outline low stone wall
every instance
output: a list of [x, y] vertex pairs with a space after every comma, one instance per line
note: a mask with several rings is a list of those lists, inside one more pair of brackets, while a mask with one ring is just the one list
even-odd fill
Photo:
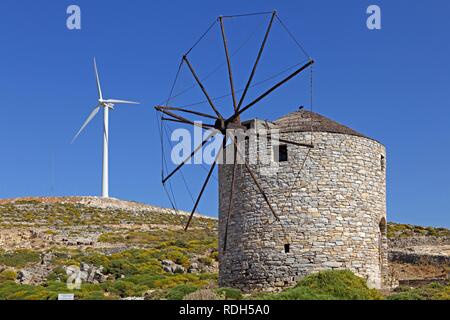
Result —
[[401, 248], [414, 247], [419, 246], [450, 245], [450, 237], [432, 237], [429, 236], [425, 237], [417, 237], [403, 238], [389, 239], [388, 242], [389, 248]]
[[450, 256], [438, 255], [425, 254], [413, 253], [404, 251], [400, 251], [391, 250], [389, 253], [389, 262], [395, 262], [413, 264], [420, 264], [443, 265], [450, 265]]
[[434, 278], [432, 279], [427, 279], [407, 280], [403, 280], [399, 281], [399, 285], [402, 286], [410, 287], [415, 288], [420, 287], [434, 283], [437, 283], [443, 285], [448, 285], [450, 282], [448, 279]]

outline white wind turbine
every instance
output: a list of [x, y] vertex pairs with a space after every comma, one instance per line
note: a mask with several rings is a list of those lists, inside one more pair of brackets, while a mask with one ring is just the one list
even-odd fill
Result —
[[89, 123], [97, 114], [103, 107], [104, 115], [103, 145], [103, 157], [102, 180], [102, 197], [107, 198], [109, 197], [109, 177], [108, 160], [109, 126], [109, 109], [114, 110], [114, 106], [117, 104], [131, 104], [135, 105], [140, 103], [136, 102], [123, 100], [111, 99], [104, 100], [101, 87], [95, 57], [94, 59], [94, 67], [99, 98], [97, 106], [93, 110], [87, 119], [73, 139], [72, 143], [76, 140], [81, 133]]

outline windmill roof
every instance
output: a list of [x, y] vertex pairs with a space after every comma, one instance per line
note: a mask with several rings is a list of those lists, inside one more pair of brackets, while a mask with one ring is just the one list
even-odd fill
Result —
[[305, 110], [301, 110], [285, 115], [274, 122], [278, 129], [282, 132], [324, 132], [344, 134], [363, 137], [368, 137], [348, 127], [328, 118], [317, 113]]

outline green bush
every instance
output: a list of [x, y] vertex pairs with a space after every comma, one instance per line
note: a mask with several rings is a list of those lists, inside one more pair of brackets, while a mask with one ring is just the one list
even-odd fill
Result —
[[188, 248], [188, 244], [183, 240], [179, 239], [175, 241], [173, 245], [180, 248]]
[[240, 290], [231, 288], [220, 288], [216, 290], [218, 294], [219, 294], [225, 298], [227, 300], [241, 300], [242, 298], [242, 294]]
[[167, 297], [166, 295], [167, 300], [182, 300], [185, 296], [198, 290], [198, 289], [199, 288], [192, 285], [185, 284], [187, 285], [181, 285], [171, 288], [168, 292]]
[[41, 201], [35, 200], [18, 200], [13, 203], [16, 205], [37, 205], [41, 204]]
[[15, 281], [15, 280], [17, 276], [16, 272], [12, 270], [5, 270], [0, 273], [0, 283], [1, 283], [9, 281]]
[[173, 261], [177, 264], [182, 265], [185, 267], [188, 267], [189, 265], [189, 257], [182, 252], [178, 250], [171, 248], [165, 252], [165, 258]]
[[103, 300], [112, 299], [114, 298], [105, 296], [105, 292], [101, 291], [90, 291], [92, 292], [87, 292], [83, 294], [80, 298], [82, 300], [86, 300], [90, 301], [97, 300]]
[[136, 265], [132, 264], [129, 260], [125, 259], [118, 259], [114, 260], [113, 259], [105, 269], [106, 272], [113, 275], [117, 278], [121, 277], [123, 275], [127, 276], [129, 275], [133, 275], [137, 274], [137, 270]]
[[194, 274], [176, 274], [174, 275], [168, 274], [160, 280], [155, 280], [154, 284], [156, 288], [165, 289], [169, 289], [177, 286], [186, 284], [187, 285], [192, 285], [199, 288], [206, 286], [213, 280], [217, 279], [217, 274], [202, 274], [198, 275]]
[[31, 263], [36, 263], [40, 261], [40, 257], [39, 253], [34, 251], [28, 250], [19, 250], [11, 252], [0, 252], [0, 265], [4, 265], [9, 267], [20, 268], [24, 267]]
[[82, 254], [75, 257], [74, 257], [77, 261], [82, 262], [99, 267], [101, 266], [106, 267], [110, 264], [110, 259], [106, 255], [97, 253], [95, 252], [91, 253], [87, 252]]
[[[51, 299], [57, 299], [57, 297], [59, 293], [66, 293], [68, 290], [67, 285], [65, 282], [53, 281], [48, 281], [48, 282], [43, 285], [43, 286], [49, 293]], [[73, 292], [76, 293], [77, 291]]]
[[117, 295], [123, 298], [126, 297], [141, 297], [144, 293], [149, 288], [145, 286], [140, 284], [136, 284], [132, 282], [125, 280], [119, 280], [114, 282], [110, 282], [105, 285], [104, 286], [106, 290], [107, 291]]
[[201, 257], [197, 260], [201, 263], [207, 266], [211, 266], [213, 263], [213, 259], [209, 257]]
[[141, 244], [145, 244], [160, 240], [156, 234], [148, 232], [129, 232], [125, 237], [127, 243]]
[[214, 261], [218, 262], [219, 260], [219, 255], [218, 251], [213, 251], [210, 256]]
[[18, 284], [13, 281], [8, 281], [6, 282], [0, 283], [0, 300], [49, 300], [50, 296], [49, 292], [44, 288], [40, 286], [22, 285]]
[[435, 283], [422, 287], [413, 289], [405, 288], [397, 288], [398, 293], [388, 296], [388, 300], [450, 300], [450, 285], [443, 285], [436, 283]]
[[445, 228], [426, 227], [403, 224], [389, 223], [387, 229], [387, 234], [388, 238], [406, 238], [416, 236], [425, 236], [446, 237], [450, 237], [450, 230]]
[[165, 300], [167, 295], [167, 290], [157, 289], [159, 290], [153, 290], [145, 294], [145, 300]]
[[165, 278], [166, 277], [161, 275], [147, 274], [138, 274], [140, 275], [130, 276], [132, 277], [127, 277], [126, 280], [135, 284], [145, 285], [148, 289], [155, 289], [159, 287], [156, 284], [156, 282], [161, 280]]
[[366, 282], [361, 278], [355, 275], [351, 271], [345, 270], [337, 271], [324, 271], [307, 276], [300, 281], [296, 287], [289, 289], [277, 294], [258, 295], [254, 297], [257, 299], [268, 300], [380, 300], [384, 298], [377, 290], [368, 288]]
[[75, 294], [75, 300], [96, 300], [117, 299], [121, 293], [125, 295], [139, 293], [141, 288], [138, 286], [121, 286], [122, 282], [118, 284], [116, 290], [113, 292], [109, 292], [105, 290], [104, 285], [94, 284], [82, 284], [81, 289], [72, 291], [67, 289], [66, 283], [51, 281], [41, 286], [21, 285], [12, 281], [8, 281], [0, 284], [0, 300], [57, 300], [58, 294], [71, 292]]
[[68, 276], [67, 275], [66, 271], [61, 266], [57, 266], [47, 277], [47, 281], [54, 281], [59, 280], [63, 282], [67, 281]]
[[192, 301], [201, 300], [207, 301], [206, 300], [212, 301], [223, 300], [220, 295], [217, 294], [214, 290], [208, 289], [201, 289], [184, 296], [183, 300], [188, 300]]

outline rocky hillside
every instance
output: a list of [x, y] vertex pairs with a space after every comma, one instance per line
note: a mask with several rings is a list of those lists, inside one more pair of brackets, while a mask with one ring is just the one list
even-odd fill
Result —
[[[0, 200], [0, 299], [55, 299], [59, 293], [75, 293], [76, 299], [179, 299], [196, 296], [212, 299], [242, 297], [236, 290], [217, 288], [217, 220], [196, 215], [188, 232], [182, 231], [189, 214], [132, 202], [92, 197], [69, 197], [64, 198], [35, 198]], [[400, 281], [401, 291], [406, 287], [419, 287], [434, 282], [440, 282], [448, 292], [448, 282], [450, 247], [450, 230], [390, 224], [388, 232], [390, 239], [390, 256], [392, 272]], [[78, 290], [70, 290], [74, 287], [80, 286]]]
[[37, 198], [6, 200], [0, 201], [0, 299], [54, 299], [58, 293], [67, 293], [67, 280], [76, 284], [76, 278], [81, 280], [81, 290], [75, 290], [77, 298], [115, 299], [135, 297], [160, 298], [167, 298], [177, 294], [177, 290], [188, 291], [215, 284], [217, 276], [217, 235], [216, 220], [201, 216], [195, 216], [189, 232], [181, 232], [187, 220], [187, 213], [174, 211], [131, 202], [90, 197], [77, 197], [75, 198]]
[[[0, 200], [0, 226], [2, 230], [0, 237], [0, 245], [4, 250], [21, 248], [30, 249], [45, 248], [54, 245], [64, 245], [68, 247], [104, 249], [120, 246], [119, 237], [114, 244], [111, 239], [121, 234], [126, 237], [135, 231], [142, 232], [143, 237], [147, 234], [153, 234], [155, 230], [170, 232], [180, 231], [187, 220], [188, 213], [175, 211], [142, 204], [114, 199], [105, 199], [93, 197], [69, 197], [65, 198], [25, 198], [9, 200]], [[195, 216], [191, 229], [209, 229], [216, 224], [214, 219], [202, 216]], [[136, 244], [136, 241], [132, 240], [124, 243]], [[145, 245], [145, 238], [140, 245]]]

